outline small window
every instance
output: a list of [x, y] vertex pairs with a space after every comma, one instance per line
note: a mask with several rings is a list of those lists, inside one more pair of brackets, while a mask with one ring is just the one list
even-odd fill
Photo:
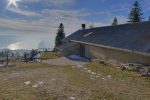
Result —
[[92, 32], [90, 32], [86, 34], [85, 33], [84, 37], [88, 36], [94, 33]]

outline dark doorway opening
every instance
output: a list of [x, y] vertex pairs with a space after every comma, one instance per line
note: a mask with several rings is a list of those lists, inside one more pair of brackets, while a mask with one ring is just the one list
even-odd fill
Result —
[[81, 57], [85, 57], [85, 45], [80, 44], [80, 53]]

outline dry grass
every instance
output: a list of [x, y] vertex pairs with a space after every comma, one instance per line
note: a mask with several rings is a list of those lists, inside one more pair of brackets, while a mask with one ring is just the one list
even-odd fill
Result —
[[16, 63], [12, 66], [8, 67], [4, 67], [0, 68], [0, 73], [4, 73], [14, 71], [19, 71], [24, 70], [22, 71], [27, 70], [29, 69], [29, 70], [37, 68], [45, 67], [49, 66], [47, 64], [39, 63], [26, 63], [22, 62], [18, 62]]
[[[71, 68], [64, 71], [64, 73], [67, 72], [70, 76], [70, 78], [68, 79], [71, 85], [72, 84], [75, 88], [79, 88], [84, 90], [83, 94], [81, 95], [86, 95], [85, 96], [80, 100], [86, 100], [90, 99], [91, 100], [129, 100], [149, 100], [150, 98], [150, 78], [144, 79], [146, 78], [141, 78], [137, 73], [131, 72], [124, 71], [126, 72], [124, 72], [116, 68], [112, 67], [111, 66], [102, 64], [98, 62], [92, 62], [86, 66], [87, 69], [98, 74], [101, 74], [102, 76], [98, 78], [92, 77], [91, 79], [91, 74], [88, 74], [87, 71], [85, 75], [85, 70], [74, 69], [72, 70]], [[111, 74], [111, 78], [106, 77]], [[84, 94], [90, 93], [87, 95]], [[105, 79], [105, 80], [103, 79], [104, 77]], [[87, 91], [84, 91], [85, 89]]]
[[118, 79], [127, 78], [136, 78], [140, 75], [136, 74], [138, 73], [126, 71], [121, 71], [119, 68], [113, 67], [104, 63], [102, 63], [98, 61], [94, 61], [92, 62], [88, 65], [87, 66], [88, 69], [92, 70], [97, 73], [103, 73], [107, 75], [108, 75], [108, 74], [113, 76], [113, 77], [117, 79], [120, 78]]
[[[17, 63], [16, 66], [11, 67], [3, 68], [0, 69], [0, 76], [3, 76], [0, 79], [1, 79], [0, 84], [0, 100], [40, 100], [52, 100], [56, 97], [55, 94], [51, 93], [47, 93], [49, 92], [45, 90], [46, 89], [40, 87], [38, 88], [32, 88], [32, 85], [35, 85], [38, 80], [39, 79], [43, 79], [40, 77], [46, 76], [46, 74], [44, 72], [40, 73], [39, 74], [40, 70], [44, 69], [44, 70], [48, 68], [49, 66], [47, 64], [37, 63]], [[25, 85], [24, 81], [31, 81], [32, 83], [33, 84], [28, 86], [26, 85]]]
[[59, 58], [58, 54], [57, 56], [55, 52], [46, 52], [41, 54], [41, 58], [46, 59], [46, 60], [49, 59], [55, 59]]
[[[91, 74], [87, 73], [84, 69], [85, 68], [76, 68], [69, 66], [53, 66], [41, 63], [17, 63], [16, 66], [10, 68], [6, 68], [0, 69], [0, 100], [70, 100], [70, 97], [75, 97], [76, 99], [85, 100], [149, 100], [150, 98], [150, 83], [149, 79], [145, 79], [138, 77], [137, 73], [127, 72], [123, 72], [118, 69], [111, 67], [107, 65], [104, 65], [98, 62], [92, 62], [86, 66], [86, 68], [94, 72], [102, 74], [102, 76], [98, 78], [95, 77], [91, 79]], [[36, 88], [31, 87], [39, 81], [43, 81], [45, 83], [44, 84]], [[31, 81], [31, 85], [25, 85], [26, 80], [27, 81]], [[107, 74], [112, 76], [111, 78], [107, 78]], [[105, 80], [101, 79], [105, 77]]]

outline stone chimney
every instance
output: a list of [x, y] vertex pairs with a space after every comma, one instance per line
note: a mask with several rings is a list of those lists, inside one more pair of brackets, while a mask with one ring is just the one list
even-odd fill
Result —
[[82, 29], [85, 30], [86, 29], [86, 25], [84, 24], [82, 24]]

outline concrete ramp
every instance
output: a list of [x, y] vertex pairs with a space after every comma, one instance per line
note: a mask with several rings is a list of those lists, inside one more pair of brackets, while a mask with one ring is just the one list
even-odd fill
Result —
[[64, 57], [63, 57], [56, 59], [45, 60], [42, 62], [52, 65], [63, 65], [61, 66], [68, 65], [84, 65], [89, 63], [86, 61], [81, 61], [77, 60], [76, 62], [76, 60], [72, 60], [68, 58]]

